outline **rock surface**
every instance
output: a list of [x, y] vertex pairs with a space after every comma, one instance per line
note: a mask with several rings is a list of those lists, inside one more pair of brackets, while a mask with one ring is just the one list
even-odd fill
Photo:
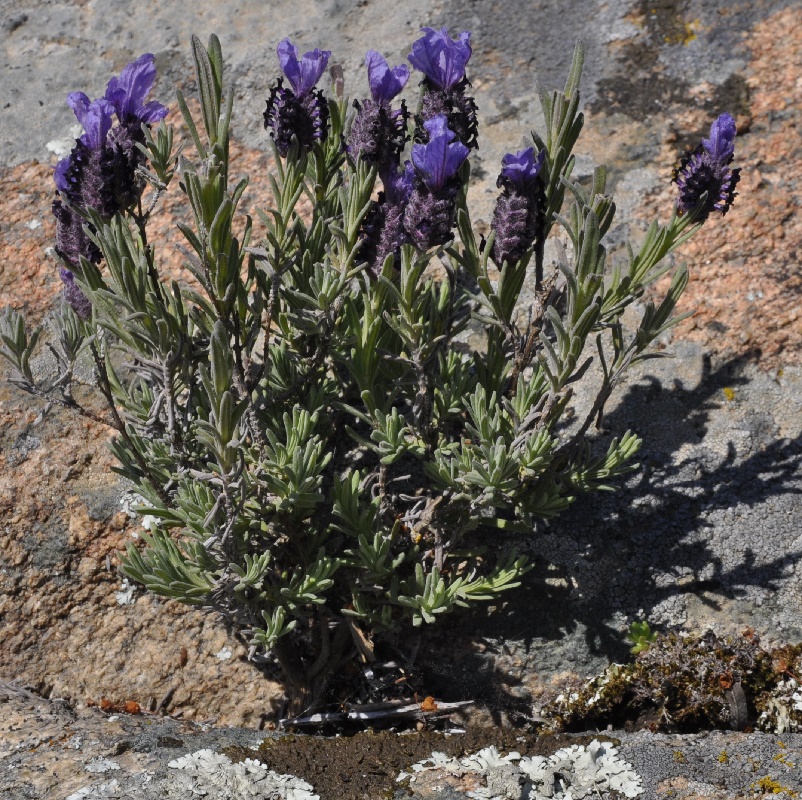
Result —
[[[105, 714], [96, 709], [73, 709], [27, 694], [10, 684], [0, 684], [0, 796], [13, 800], [100, 800], [184, 800], [189, 791], [212, 800], [228, 800], [238, 797], [336, 800], [345, 796], [375, 800], [380, 795], [360, 794], [347, 784], [333, 785], [330, 774], [338, 769], [336, 762], [325, 765], [296, 757], [296, 771], [292, 780], [259, 749], [266, 735], [252, 729], [214, 727], [147, 715]], [[607, 748], [614, 747], [615, 768], [609, 771], [627, 779], [620, 782], [632, 797], [690, 800], [702, 797], [733, 800], [767, 794], [794, 797], [802, 788], [802, 777], [796, 765], [802, 760], [802, 734], [772, 735], [716, 732], [698, 735], [672, 736], [613, 731], [597, 737]], [[525, 783], [518, 781], [514, 757], [505, 765], [487, 752], [484, 763], [475, 759], [471, 769], [458, 771], [446, 768], [447, 757], [438, 759], [441, 768], [424, 758], [394, 768], [385, 753], [386, 778], [381, 796], [390, 796], [394, 787], [397, 800], [428, 800], [469, 797], [468, 792], [491, 788], [486, 797], [514, 800], [536, 797], [526, 794]], [[541, 760], [553, 754], [565, 761], [566, 751], [592, 750], [593, 736], [544, 741], [538, 750]], [[371, 735], [362, 733], [351, 746], [365, 748], [366, 763], [370, 763]], [[242, 760], [248, 756], [266, 761], [271, 771]], [[298, 737], [293, 745], [301, 754], [308, 742]], [[398, 782], [401, 771], [416, 779]], [[506, 757], [510, 748], [499, 748], [499, 756]], [[586, 764], [578, 773], [592, 775]]]
[[[325, 0], [239, 3], [235, 14], [208, 0], [193, 3], [190, 14], [180, 4], [94, 0], [77, 3], [11, 0], [0, 9], [0, 97], [0, 300], [42, 320], [58, 301], [59, 282], [53, 254], [51, 166], [73, 139], [75, 120], [63, 100], [70, 90], [100, 95], [109, 76], [142, 52], [154, 51], [160, 76], [155, 95], [167, 101], [176, 83], [192, 91], [189, 34], [219, 33], [236, 84], [236, 169], [253, 176], [247, 207], [265, 203], [267, 161], [261, 119], [268, 85], [278, 73], [273, 48], [287, 34], [304, 49], [327, 46], [343, 65], [351, 93], [365, 91], [361, 59], [371, 46], [399, 64], [422, 24], [472, 30], [475, 48], [470, 70], [480, 111], [481, 148], [473, 163], [478, 180], [470, 193], [478, 221], [490, 219], [499, 159], [537, 125], [535, 75], [551, 88], [563, 82], [574, 38], [583, 37], [588, 51], [583, 88], [587, 123], [577, 151], [580, 175], [600, 161], [608, 163], [624, 234], [638, 240], [651, 216], [670, 213], [672, 167], [723, 109], [738, 116], [741, 193], [725, 220], [714, 220], [675, 257], [690, 264], [692, 280], [681, 309], [698, 309], [665, 344], [677, 358], [649, 363], [624, 386], [608, 410], [605, 427], [620, 432], [631, 426], [644, 437], [643, 469], [616, 495], [586, 498], [523, 545], [538, 567], [500, 615], [461, 619], [427, 632], [420, 651], [432, 694], [477, 698], [495, 721], [514, 709], [524, 716], [567, 681], [585, 678], [627, 655], [623, 634], [631, 620], [645, 617], [658, 626], [737, 632], [749, 624], [770, 641], [802, 640], [802, 594], [799, 585], [802, 430], [802, 320], [799, 314], [802, 181], [802, 15], [799, 2], [739, 3], [693, 0], [566, 3], [478, 0], [472, 4]], [[16, 678], [49, 697], [67, 699], [79, 711], [104, 697], [164, 708], [197, 719], [257, 729], [281, 712], [281, 688], [244, 659], [245, 651], [218, 621], [123, 584], [116, 570], [116, 553], [142, 529], [125, 488], [112, 473], [102, 427], [53, 411], [49, 412], [4, 381], [0, 381], [0, 677]], [[665, 785], [678, 792], [705, 794], [678, 769]], [[168, 199], [161, 234], [181, 212], [180, 203]], [[179, 270], [177, 256], [166, 252], [165, 270]]]

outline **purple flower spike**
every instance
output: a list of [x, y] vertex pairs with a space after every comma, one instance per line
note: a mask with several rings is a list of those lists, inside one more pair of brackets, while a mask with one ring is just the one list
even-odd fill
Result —
[[[714, 210], [726, 215], [736, 196], [735, 188], [740, 178], [740, 170], [729, 167], [734, 157], [735, 122], [731, 115], [725, 113], [719, 116], [711, 126], [710, 138], [705, 140], [691, 153], [685, 156], [675, 174], [674, 179], [678, 186], [677, 210], [681, 214], [692, 212], [696, 215], [694, 221], [702, 224]], [[703, 196], [707, 197], [702, 205]]]
[[545, 202], [545, 196], [541, 173], [546, 154], [545, 149], [536, 155], [533, 146], [512, 154], [507, 154], [502, 159], [502, 168], [497, 183], [502, 192], [497, 200], [490, 229], [496, 234], [491, 255], [496, 264], [501, 267], [505, 261], [514, 265], [534, 245], [540, 232]]
[[429, 139], [428, 144], [415, 144], [412, 149], [412, 160], [415, 170], [413, 189], [404, 211], [404, 228], [409, 239], [419, 250], [425, 251], [432, 247], [444, 244], [451, 239], [456, 213], [456, 202], [460, 188], [457, 172], [469, 154], [469, 148], [459, 141], [453, 141], [457, 135], [447, 126], [446, 115], [438, 115], [424, 122]]
[[413, 163], [421, 178], [432, 192], [438, 192], [457, 172], [469, 154], [469, 149], [463, 143], [451, 141], [457, 136], [447, 126], [446, 115], [439, 115], [423, 123], [429, 135], [429, 142], [425, 144], [417, 144], [413, 146], [411, 155]]
[[372, 99], [353, 102], [357, 112], [350, 128], [347, 149], [353, 158], [361, 157], [369, 163], [378, 164], [381, 173], [395, 168], [400, 159], [400, 155], [408, 138], [407, 133], [408, 114], [405, 103], [401, 100], [400, 109], [393, 110], [390, 103], [404, 87], [409, 79], [409, 69], [403, 65], [390, 68], [386, 61], [378, 52], [371, 50], [366, 55], [368, 78]]
[[409, 69], [404, 65], [400, 65], [391, 69], [384, 57], [376, 51], [370, 49], [366, 56], [366, 63], [368, 70], [368, 78], [371, 94], [375, 103], [389, 103], [402, 91], [409, 79]]
[[80, 262], [81, 256], [93, 263], [99, 263], [102, 257], [101, 252], [85, 233], [83, 219], [57, 197], [52, 204], [52, 212], [57, 222], [56, 252], [70, 267], [74, 271], [80, 271], [81, 267]]
[[[144, 184], [137, 174], [137, 167], [146, 159], [137, 146], [145, 141], [141, 126], [164, 118], [168, 109], [156, 102], [145, 102], [155, 80], [154, 55], [145, 54], [122, 69], [121, 74], [108, 82], [105, 97], [92, 101], [82, 92], [71, 92], [66, 99], [84, 130], [68, 157], [59, 161], [54, 170], [54, 179], [59, 195], [53, 202], [52, 211], [57, 223], [57, 253], [71, 269], [62, 271], [66, 299], [79, 315], [86, 318], [88, 302], [73, 280], [73, 271], [81, 272], [81, 257], [98, 264], [103, 256], [86, 233], [80, 210], [92, 209], [108, 220], [119, 211], [131, 208], [141, 194]], [[119, 124], [112, 126], [112, 117], [116, 114]]]
[[471, 55], [470, 32], [463, 31], [455, 41], [450, 38], [445, 27], [440, 31], [424, 27], [424, 36], [413, 44], [412, 52], [407, 58], [413, 66], [426, 76], [421, 83], [423, 91], [419, 113], [416, 117], [415, 142], [426, 142], [425, 122], [439, 115], [446, 115], [450, 129], [455, 132], [457, 139], [469, 148], [478, 148], [478, 132], [477, 109], [474, 99], [465, 92], [469, 84], [465, 72], [465, 67]]
[[328, 105], [320, 90], [314, 88], [326, 68], [331, 52], [317, 49], [307, 52], [299, 61], [297, 48], [291, 44], [290, 39], [286, 38], [279, 43], [277, 50], [280, 66], [292, 88], [283, 88], [283, 78], [279, 78], [276, 85], [272, 86], [264, 117], [264, 124], [282, 157], [287, 157], [294, 137], [305, 152], [311, 149], [315, 143], [326, 139], [329, 114]]
[[535, 156], [534, 147], [530, 147], [513, 154], [507, 154], [502, 159], [501, 175], [521, 190], [532, 184], [539, 174], [544, 162], [546, 153], [545, 149]]
[[424, 74], [435, 87], [447, 90], [464, 79], [466, 65], [471, 56], [470, 32], [463, 31], [455, 41], [450, 38], [445, 27], [438, 31], [428, 27], [422, 29], [424, 36], [413, 43], [408, 59], [412, 66]]
[[393, 167], [392, 170], [380, 172], [384, 190], [379, 193], [378, 202], [373, 204], [362, 224], [360, 257], [367, 263], [368, 270], [371, 275], [378, 278], [388, 254], [393, 253], [397, 263], [400, 256], [400, 247], [408, 240], [404, 228], [404, 218], [406, 206], [413, 191], [415, 171], [411, 164], [407, 161], [404, 168]]
[[301, 98], [310, 93], [326, 69], [331, 52], [318, 49], [305, 53], [299, 62], [297, 48], [291, 43], [288, 37], [279, 43], [277, 50], [280, 65], [296, 96]]
[[153, 54], [146, 53], [124, 67], [119, 77], [114, 77], [108, 82], [104, 98], [112, 104], [121, 124], [125, 126], [139, 126], [143, 123], [158, 122], [167, 115], [168, 109], [157, 101], [144, 102], [151, 90], [155, 81], [156, 73]]

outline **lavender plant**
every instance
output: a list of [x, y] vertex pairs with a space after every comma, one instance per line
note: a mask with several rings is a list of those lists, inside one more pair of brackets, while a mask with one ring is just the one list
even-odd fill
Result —
[[[320, 702], [335, 675], [350, 659], [374, 660], [376, 648], [409, 625], [428, 624], [455, 608], [494, 600], [519, 583], [528, 566], [502, 534], [532, 532], [538, 521], [555, 517], [583, 492], [609, 489], [632, 464], [641, 440], [627, 431], [599, 451], [587, 435], [627, 368], [655, 354], [649, 346], [679, 319], [671, 316], [689, 277], [679, 266], [663, 299], [645, 302], [635, 330], [626, 330], [621, 316], [669, 267], [665, 257], [697, 231], [713, 210], [724, 214], [732, 203], [738, 170], [730, 170], [735, 126], [729, 114], [718, 117], [701, 149], [684, 161], [677, 174], [680, 196], [667, 224], [653, 222], [642, 244], [609, 270], [604, 239], [616, 211], [600, 166], [586, 187], [572, 179], [573, 149], [583, 125], [578, 96], [584, 50], [578, 45], [564, 91], [540, 92], [546, 127], [526, 148], [503, 158], [498, 184], [501, 189], [487, 242], [476, 238], [466, 200], [470, 150], [477, 145], [476, 105], [469, 93], [470, 34], [424, 29], [408, 60], [422, 75], [420, 109], [411, 121], [403, 103], [393, 106], [411, 73], [370, 50], [366, 59], [371, 97], [348, 107], [342, 92], [327, 100], [319, 87], [330, 53], [316, 49], [301, 56], [286, 38], [277, 48], [283, 77], [270, 91], [264, 118], [275, 160], [272, 207], [259, 214], [265, 232], [257, 242], [251, 218], [239, 209], [248, 178], [233, 180], [229, 146], [233, 91], [225, 84], [220, 43], [193, 41], [201, 112], [193, 115], [180, 91], [177, 100], [196, 152], [192, 160], [177, 151], [164, 105], [146, 100], [155, 78], [152, 55], [141, 56], [110, 81], [104, 98], [90, 102], [82, 93], [67, 98], [86, 131], [56, 169], [58, 245], [65, 302], [52, 346], [58, 374], [42, 378], [30, 366], [42, 330], [27, 332], [21, 316], [9, 309], [2, 318], [3, 351], [24, 390], [113, 426], [117, 471], [133, 484], [160, 525], [122, 556], [121, 572], [157, 594], [219, 613], [248, 644], [252, 659], [276, 658], [301, 705]], [[162, 194], [177, 184], [192, 212], [193, 224], [180, 224], [188, 281], [168, 284], [160, 276], [158, 243], [148, 241], [148, 224]], [[565, 413], [578, 380], [595, 360], [601, 379], [589, 414], [571, 425]], [[86, 355], [94, 364], [94, 387], [106, 402], [106, 415], [94, 412], [74, 376], [76, 362]], [[543, 245], [557, 224], [564, 240], [555, 263], [546, 265]], [[473, 353], [460, 336], [471, 324], [486, 330], [486, 347]], [[531, 273], [535, 301], [521, 303], [521, 289]]]

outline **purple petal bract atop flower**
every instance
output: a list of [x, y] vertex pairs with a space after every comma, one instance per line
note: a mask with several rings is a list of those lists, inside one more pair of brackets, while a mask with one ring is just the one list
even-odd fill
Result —
[[533, 146], [512, 154], [506, 154], [502, 159], [501, 175], [506, 178], [519, 188], [524, 188], [531, 184], [537, 177], [544, 163], [546, 153], [545, 149], [535, 155]]
[[464, 30], [455, 41], [450, 38], [445, 27], [439, 31], [427, 27], [422, 29], [424, 36], [413, 43], [408, 59], [414, 68], [424, 73], [429, 80], [440, 89], [448, 89], [461, 81], [465, 76], [465, 69], [472, 52], [470, 44], [470, 32]]
[[429, 135], [429, 142], [425, 144], [417, 144], [413, 146], [411, 154], [412, 161], [420, 176], [432, 192], [437, 192], [454, 176], [469, 154], [469, 149], [463, 143], [452, 141], [457, 135], [447, 127], [447, 118], [443, 115], [439, 115], [423, 123]]
[[377, 103], [388, 103], [400, 93], [409, 79], [409, 69], [404, 65], [400, 65], [391, 69], [384, 57], [376, 51], [371, 50], [366, 53], [366, 63], [368, 70], [368, 81], [373, 100]]
[[96, 99], [90, 103], [88, 98], [83, 92], [73, 92], [68, 95], [67, 100], [68, 105], [72, 108], [79, 122], [83, 127], [85, 132], [81, 137], [82, 143], [91, 150], [97, 150], [105, 143], [107, 135], [112, 125], [112, 116], [115, 108], [104, 98]]
[[297, 47], [291, 44], [290, 39], [286, 38], [279, 43], [277, 50], [280, 65], [296, 96], [302, 97], [308, 94], [313, 89], [325, 70], [332, 51], [324, 51], [317, 49], [305, 53], [299, 61]]
[[709, 139], [703, 139], [702, 144], [707, 151], [713, 158], [721, 163], [727, 163], [734, 152], [734, 142], [736, 134], [736, 126], [734, 118], [729, 113], [723, 113], [712, 124]]
[[158, 122], [167, 115], [168, 109], [157, 101], [144, 102], [155, 82], [156, 72], [153, 54], [147, 53], [125, 66], [119, 76], [111, 78], [107, 85], [105, 99], [112, 104], [119, 120], [122, 124]]

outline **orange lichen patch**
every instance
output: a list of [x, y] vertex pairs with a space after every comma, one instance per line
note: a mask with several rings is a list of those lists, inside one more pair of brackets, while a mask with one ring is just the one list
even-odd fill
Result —
[[91, 701], [86, 702], [89, 707], [96, 705], [103, 711], [109, 713], [124, 713], [132, 715], [139, 715], [142, 711], [141, 706], [135, 701], [114, 702], [103, 696], [97, 704]]
[[[677, 261], [688, 263], [692, 279], [677, 311], [695, 310], [694, 316], [679, 325], [674, 337], [695, 340], [710, 350], [731, 356], [751, 356], [767, 369], [802, 363], [802, 215], [798, 214], [802, 196], [802, 165], [797, 154], [802, 151], [802, 127], [798, 124], [802, 106], [802, 23], [790, 8], [757, 25], [748, 41], [753, 57], [746, 77], [751, 91], [751, 119], [738, 119], [739, 135], [736, 141], [736, 164], [743, 169], [735, 204], [725, 218], [711, 217], [702, 231], [678, 252]], [[662, 184], [667, 187], [645, 204], [648, 215], [673, 203], [673, 187], [669, 187], [670, 170], [665, 169]], [[698, 112], [686, 112], [673, 124], [674, 130], [705, 130], [711, 120], [702, 118]], [[670, 163], [674, 154], [671, 137], [667, 137], [661, 163]], [[665, 279], [659, 288], [668, 287]]]

